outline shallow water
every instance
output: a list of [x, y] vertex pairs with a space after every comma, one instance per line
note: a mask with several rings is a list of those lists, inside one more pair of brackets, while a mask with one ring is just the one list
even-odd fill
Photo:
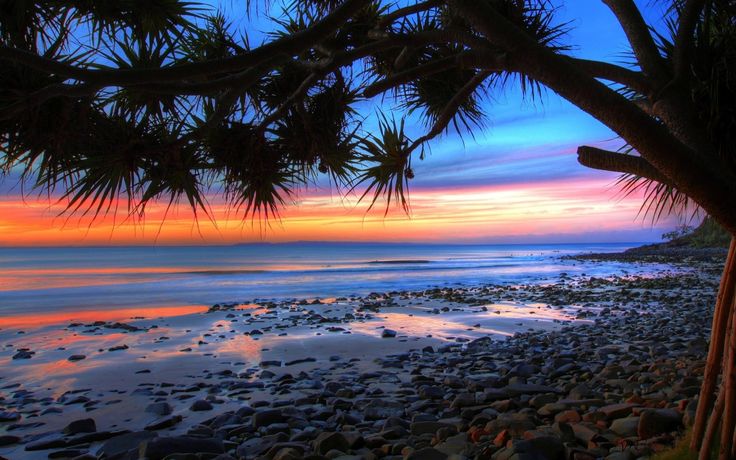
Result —
[[590, 252], [617, 252], [637, 244], [484, 245], [350, 244], [344, 243], [294, 243], [290, 244], [255, 244], [231, 246], [165, 247], [4, 248], [0, 249], [0, 312], [9, 322], [8, 315], [51, 314], [89, 310], [103, 312], [116, 309], [164, 306], [210, 305], [220, 302], [241, 302], [258, 298], [272, 299], [339, 296], [396, 290], [418, 290], [435, 286], [541, 282], [555, 279], [562, 273], [602, 276], [648, 270], [614, 262], [590, 263], [559, 259], [561, 255]]

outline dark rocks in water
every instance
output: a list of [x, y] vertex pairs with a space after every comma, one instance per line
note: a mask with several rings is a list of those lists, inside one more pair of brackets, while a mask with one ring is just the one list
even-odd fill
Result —
[[381, 336], [384, 338], [392, 338], [396, 337], [397, 333], [397, 332], [391, 329], [384, 329], [382, 332]]
[[140, 457], [149, 460], [161, 460], [173, 454], [218, 454], [226, 452], [221, 440], [184, 436], [177, 436], [175, 437], [155, 437], [141, 443], [139, 449]]
[[183, 419], [181, 415], [173, 415], [160, 418], [146, 425], [144, 429], [148, 431], [151, 431], [163, 429], [171, 427], [179, 423]]
[[78, 354], [74, 354], [76, 355], [71, 355], [68, 359], [68, 361], [74, 362], [86, 359], [86, 355]]
[[0, 447], [5, 446], [16, 444], [20, 442], [22, 438], [12, 435], [0, 435]]
[[197, 400], [190, 406], [190, 410], [193, 411], [207, 411], [212, 410], [213, 406], [212, 405], [209, 401], [203, 400]]
[[172, 413], [172, 409], [171, 405], [166, 402], [156, 402], [150, 404], [145, 408], [145, 412], [152, 413], [159, 416], [163, 416], [168, 415]]
[[58, 434], [52, 434], [40, 438], [25, 444], [24, 449], [28, 451], [45, 450], [50, 449], [67, 447], [68, 443], [64, 435]]
[[115, 346], [108, 348], [108, 352], [118, 351], [121, 350], [126, 350], [129, 348], [128, 345], [124, 344], [123, 345]]
[[316, 362], [316, 359], [311, 357], [306, 357], [308, 358], [303, 358], [290, 361], [286, 362], [285, 364], [286, 366], [290, 366], [305, 363], [309, 363]]
[[105, 458], [117, 458], [127, 452], [134, 451], [137, 459], [138, 449], [141, 443], [157, 436], [157, 434], [149, 431], [139, 431], [137, 432], [132, 432], [112, 438], [104, 442], [97, 452], [98, 455], [104, 455]]
[[20, 350], [12, 356], [13, 361], [14, 360], [29, 359], [36, 353], [28, 350]]
[[14, 422], [20, 420], [20, 414], [16, 412], [2, 411], [0, 411], [0, 422]]
[[47, 457], [50, 459], [63, 458], [67, 459], [68, 458], [80, 459], [80, 458], [87, 454], [87, 450], [82, 449], [69, 448], [71, 449], [66, 449], [58, 451], [50, 452]]
[[144, 330], [144, 329], [131, 325], [124, 323], [118, 322], [114, 322], [116, 323], [105, 324], [104, 327], [110, 329], [121, 329], [130, 332], [134, 332]]
[[97, 431], [95, 420], [91, 418], [86, 418], [70, 422], [62, 431], [64, 434], [71, 435], [82, 433], [92, 433]]

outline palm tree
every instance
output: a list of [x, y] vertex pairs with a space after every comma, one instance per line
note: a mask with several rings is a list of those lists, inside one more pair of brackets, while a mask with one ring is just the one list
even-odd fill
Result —
[[[207, 213], [207, 193], [220, 193], [245, 216], [272, 215], [301, 187], [309, 186], [319, 175], [327, 175], [337, 187], [349, 190], [357, 186], [405, 206], [404, 193], [413, 175], [412, 160], [422, 160], [427, 143], [451, 129], [471, 131], [484, 122], [482, 98], [515, 78], [529, 96], [547, 87], [613, 129], [629, 147], [617, 153], [581, 145], [578, 152], [582, 165], [624, 173], [625, 188], [645, 187], [655, 215], [694, 203], [736, 235], [735, 83], [736, 5], [733, 0], [669, 0], [669, 31], [653, 32], [632, 0], [604, 0], [625, 32], [633, 52], [631, 65], [570, 57], [563, 24], [558, 26], [550, 0], [409, 0], [398, 5], [388, 0], [292, 0], [265, 43], [254, 47], [223, 16], [192, 0], [125, 0], [109, 2], [86, 0], [4, 0], [0, 4], [0, 128], [3, 170], [14, 170], [43, 190], [59, 190], [72, 212], [105, 213], [117, 196], [127, 198], [129, 212], [142, 212], [151, 200], [183, 201], [196, 210]], [[736, 247], [733, 243], [722, 281], [692, 447], [706, 453], [719, 426], [722, 460], [736, 456], [732, 443], [736, 421], [736, 347], [734, 293], [736, 281]], [[401, 124], [384, 117], [378, 133], [365, 133], [355, 106], [360, 100], [385, 95], [393, 97], [400, 109], [421, 114], [427, 134], [411, 140]], [[717, 377], [723, 375], [718, 401], [713, 403]], [[264, 12], [264, 5], [253, 4], [254, 15]]]

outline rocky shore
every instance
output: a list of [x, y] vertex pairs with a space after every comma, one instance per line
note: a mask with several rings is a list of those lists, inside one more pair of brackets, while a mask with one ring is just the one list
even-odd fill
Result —
[[[19, 383], [2, 384], [0, 406], [0, 455], [10, 459], [40, 458], [115, 459], [353, 459], [433, 460], [438, 459], [631, 459], [647, 457], [671, 445], [676, 435], [692, 420], [705, 354], [717, 281], [718, 263], [702, 262], [694, 270], [656, 272], [650, 276], [562, 277], [556, 284], [435, 289], [416, 293], [396, 292], [355, 299], [336, 316], [318, 313], [321, 305], [307, 301], [260, 305], [267, 313], [310, 312], [308, 323], [350, 341], [352, 328], [387, 312], [406, 309], [408, 304], [427, 304], [426, 315], [415, 318], [420, 325], [434, 317], [464, 314], [487, 318], [498, 301], [534, 305], [538, 312], [565, 312], [541, 330], [516, 332], [512, 337], [451, 338], [428, 345], [415, 333], [380, 327], [380, 342], [386, 351], [369, 361], [346, 355], [319, 359], [308, 355], [286, 361], [264, 360], [240, 373], [224, 368], [205, 370], [185, 382], [167, 382], [150, 373], [149, 381], [116, 399], [102, 398], [99, 389], [75, 389], [54, 398], [37, 396]], [[252, 321], [252, 314], [235, 304], [211, 306], [209, 315], [219, 315], [229, 321]], [[110, 423], [109, 409], [134, 394], [147, 402], [142, 414], [118, 410], [116, 423]], [[294, 333], [287, 327], [248, 325], [246, 335], [255, 338]], [[46, 413], [64, 413], [64, 425], [51, 429], [42, 422]], [[97, 328], [127, 326], [105, 323]], [[104, 423], [98, 415], [107, 410]], [[480, 321], [467, 329], [481, 328]]]

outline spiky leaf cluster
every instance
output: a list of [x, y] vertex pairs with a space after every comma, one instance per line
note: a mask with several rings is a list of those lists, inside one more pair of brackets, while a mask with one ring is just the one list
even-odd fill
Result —
[[[61, 194], [71, 211], [103, 213], [119, 198], [127, 199], [127, 209], [141, 211], [149, 201], [182, 202], [207, 213], [209, 197], [220, 195], [247, 216], [272, 215], [300, 189], [325, 180], [345, 190], [356, 190], [360, 196], [382, 197], [407, 209], [406, 190], [414, 172], [410, 161], [432, 139], [452, 128], [464, 135], [485, 122], [488, 95], [517, 77], [528, 95], [535, 96], [542, 85], [514, 67], [512, 51], [486, 38], [458, 6], [459, 1], [424, 0], [393, 2], [378, 0], [289, 0], [284, 11], [268, 8], [268, 2], [247, 2], [249, 14], [271, 14], [271, 27], [262, 43], [252, 44], [242, 22], [204, 3], [191, 0], [60, 0], [50, 1], [0, 1], [0, 167], [6, 172], [15, 171], [41, 189]], [[699, 113], [729, 155], [733, 120], [733, 22], [727, 12], [699, 24], [692, 99], [703, 102]], [[555, 7], [547, 0], [477, 0], [546, 51], [563, 55], [568, 49], [561, 42], [567, 27], [555, 21]], [[406, 114], [419, 113], [427, 134], [410, 140], [399, 115], [378, 117], [379, 132], [366, 131], [358, 108], [370, 97], [391, 94], [383, 108]]]

